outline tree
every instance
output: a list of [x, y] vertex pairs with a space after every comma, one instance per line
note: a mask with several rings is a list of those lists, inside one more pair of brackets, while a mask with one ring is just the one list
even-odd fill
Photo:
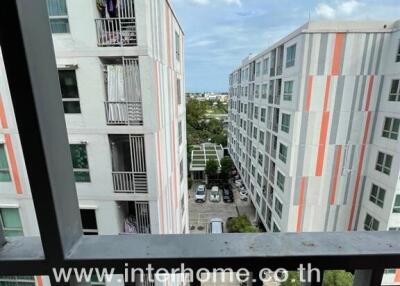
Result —
[[226, 180], [227, 179], [229, 178], [229, 175], [233, 165], [233, 161], [232, 160], [229, 156], [226, 156], [222, 158], [220, 163], [221, 165], [221, 178]]
[[235, 233], [251, 233], [258, 232], [258, 229], [253, 226], [252, 225], [246, 215], [240, 215], [242, 216], [230, 218], [227, 222], [227, 226], [228, 232]]
[[212, 159], [211, 159], [207, 161], [205, 171], [208, 178], [215, 178], [218, 172], [219, 166], [218, 162], [216, 160]]
[[353, 284], [353, 275], [350, 273], [343, 270], [333, 270], [329, 271], [325, 271], [324, 275], [323, 286], [339, 286], [337, 285], [344, 286], [352, 286]]
[[292, 272], [288, 272], [288, 279], [285, 281], [280, 283], [280, 286], [301, 286], [301, 284], [299, 274], [298, 272], [290, 271]]

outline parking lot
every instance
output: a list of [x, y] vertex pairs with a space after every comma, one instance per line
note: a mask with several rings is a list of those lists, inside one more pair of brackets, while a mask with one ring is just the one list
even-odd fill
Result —
[[195, 202], [195, 193], [197, 186], [201, 183], [194, 183], [192, 187], [189, 191], [189, 217], [190, 233], [204, 233], [208, 232], [208, 224], [212, 218], [222, 218], [226, 224], [227, 218], [245, 214], [249, 217], [250, 221], [253, 221], [255, 216], [255, 212], [254, 208], [249, 200], [245, 201], [240, 200], [238, 188], [232, 186], [232, 190], [234, 195], [234, 203], [227, 203], [223, 202], [222, 197], [222, 191], [221, 194], [221, 198], [220, 202], [210, 202], [209, 197], [210, 190], [207, 190], [207, 197], [206, 202], [200, 203]]

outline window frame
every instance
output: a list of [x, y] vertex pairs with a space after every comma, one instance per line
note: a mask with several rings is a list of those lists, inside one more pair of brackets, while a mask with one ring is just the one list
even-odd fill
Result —
[[[296, 55], [296, 51], [297, 47], [296, 46], [297, 44], [295, 43], [286, 48], [286, 59], [285, 64], [286, 68], [289, 68], [294, 66], [295, 64]], [[292, 51], [293, 49], [293, 54], [294, 55], [290, 54], [291, 56], [289, 59], [289, 51]]]
[[[72, 163], [73, 165], [73, 171], [76, 184], [77, 183], [90, 183], [91, 181], [90, 169], [88, 152], [87, 149], [87, 144], [83, 143], [70, 143], [69, 146], [70, 146]], [[76, 168], [74, 167], [74, 163], [72, 151], [72, 146], [84, 146], [84, 148], [86, 155], [86, 160], [87, 168]], [[88, 180], [83, 181], [77, 180], [77, 174], [78, 172], [85, 173], [87, 173], [88, 179]]]
[[279, 218], [282, 218], [283, 208], [283, 203], [279, 200], [277, 196], [275, 196], [274, 205], [274, 209]]
[[[379, 229], [380, 222], [374, 217], [368, 213], [367, 212], [365, 218], [364, 222], [363, 227], [365, 231], [378, 231]], [[369, 220], [369, 223], [367, 223], [367, 220]], [[376, 230], [375, 228], [376, 225]]]
[[[53, 34], [70, 34], [70, 28], [69, 17], [67, 0], [55, 0], [58, 1], [63, 1], [65, 4], [66, 15], [52, 15], [51, 17], [48, 2], [48, 0], [46, 2], [49, 16], [49, 22], [52, 35]], [[53, 30], [52, 25], [52, 20], [67, 20], [66, 23], [66, 31], [64, 32], [57, 32]]]
[[[392, 163], [393, 163], [393, 155], [388, 154], [380, 151], [378, 151], [377, 157], [375, 165], [375, 170], [380, 172], [386, 175], [390, 176]], [[390, 158], [390, 166], [387, 166], [387, 159]], [[381, 155], [382, 153], [383, 160], [382, 158], [382, 163], [379, 163]]]
[[[398, 138], [400, 126], [400, 120], [399, 118], [391, 117], [385, 117], [383, 122], [382, 133], [382, 137], [393, 140], [397, 140]], [[394, 130], [395, 127], [397, 122], [397, 130]], [[389, 125], [389, 129], [385, 129], [387, 125]]]
[[400, 213], [400, 194], [396, 194], [394, 201], [392, 212], [393, 213]]
[[[67, 115], [76, 114], [81, 114], [82, 112], [80, 98], [78, 83], [77, 75], [76, 73], [76, 69], [72, 68], [60, 68], [59, 67], [58, 72], [60, 83], [61, 90], [62, 100], [64, 110], [64, 114], [69, 114]], [[73, 79], [75, 83], [77, 96], [75, 97], [64, 97], [65, 93], [63, 91], [63, 85], [61, 81], [61, 77], [60, 73], [63, 72], [73, 72]], [[77, 102], [78, 104], [77, 112], [66, 112], [66, 103], [70, 103], [68, 102]]]
[[[7, 232], [13, 232], [13, 233], [17, 232], [19, 234], [15, 235], [12, 235], [12, 237], [19, 236], [24, 236], [24, 230], [22, 221], [19, 207], [0, 207], [0, 226], [2, 229], [5, 236], [8, 237]], [[17, 215], [18, 215], [18, 219], [20, 226], [16, 227], [6, 227], [4, 220], [4, 215], [3, 210], [11, 210], [16, 211]]]
[[[400, 100], [400, 79], [392, 79], [390, 87], [388, 101], [391, 102], [399, 102]], [[393, 90], [396, 84], [397, 84], [397, 87], [395, 91]]]
[[[283, 101], [292, 101], [293, 96], [294, 80], [286, 80], [288, 81], [284, 81]], [[286, 89], [290, 89], [289, 91]]]
[[[0, 142], [0, 156], [4, 156], [6, 166], [1, 167], [0, 165], [0, 174], [1, 174], [0, 178], [0, 182], [11, 182], [12, 180], [10, 169], [9, 159], [8, 156], [5, 144], [6, 143]], [[4, 178], [3, 180], [3, 176], [4, 174]]]
[[[276, 175], [277, 179], [276, 184], [279, 189], [283, 192], [284, 192], [285, 186], [286, 177], [278, 170], [277, 171], [277, 177]], [[281, 182], [280, 183], [280, 178], [283, 178], [283, 181]]]
[[[281, 131], [282, 131], [288, 134], [290, 133], [290, 125], [291, 115], [286, 113], [281, 113]], [[288, 124], [284, 124], [284, 117], [287, 118], [288, 118]]]
[[[282, 162], [286, 164], [287, 163], [288, 147], [288, 146], [280, 142], [279, 145], [279, 158]], [[282, 150], [284, 149], [286, 150], [286, 154], [281, 153], [281, 149]], [[281, 148], [282, 147], [284, 148]]]
[[[386, 190], [382, 188], [375, 184], [372, 184], [369, 199], [369, 201], [382, 208], [383, 208], [384, 204], [385, 197], [386, 193]], [[380, 198], [380, 196], [383, 192], [383, 198]]]

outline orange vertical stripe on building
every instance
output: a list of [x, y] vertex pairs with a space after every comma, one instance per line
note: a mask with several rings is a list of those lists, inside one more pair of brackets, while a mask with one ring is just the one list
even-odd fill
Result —
[[356, 204], [358, 193], [359, 186], [361, 178], [361, 175], [363, 164], [365, 154], [366, 142], [369, 129], [370, 122], [371, 112], [368, 112], [365, 127], [362, 146], [361, 149], [359, 162], [357, 172], [356, 180], [353, 197], [352, 201], [352, 205], [351, 209], [349, 222], [348, 227], [349, 232], [352, 228], [353, 221]]
[[395, 278], [394, 277], [394, 282], [399, 283], [400, 283], [400, 269], [396, 269]]
[[322, 176], [323, 165], [324, 163], [325, 149], [327, 137], [329, 121], [329, 112], [323, 112], [320, 128], [320, 135], [318, 151], [317, 158], [316, 170], [315, 175], [318, 176]]
[[313, 76], [308, 76], [307, 83], [306, 101], [305, 106], [305, 111], [310, 111], [311, 101], [312, 94], [313, 80]]
[[341, 60], [344, 48], [343, 46], [344, 42], [344, 38], [345, 34], [343, 33], [336, 33], [336, 35], [334, 49], [332, 64], [332, 69], [331, 74], [334, 75], [339, 75], [340, 73], [340, 69], [342, 64]]
[[300, 181], [300, 191], [298, 205], [298, 209], [296, 232], [301, 232], [302, 224], [302, 220], [304, 209], [305, 190], [306, 178], [304, 177], [302, 177]]
[[323, 110], [324, 111], [328, 111], [328, 106], [330, 93], [331, 81], [331, 77], [330, 74], [327, 78], [325, 89], [324, 101]]
[[1, 127], [7, 129], [8, 127], [7, 119], [6, 118], [4, 106], [1, 96], [0, 97], [0, 121]]
[[367, 93], [367, 97], [365, 107], [365, 111], [368, 111], [370, 106], [371, 97], [372, 93], [374, 80], [374, 76], [372, 74], [369, 79], [369, 81]]
[[36, 279], [36, 285], [39, 286], [43, 286], [43, 281], [41, 276], [37, 276], [35, 277]]
[[5, 141], [5, 143], [7, 151], [9, 158], [11, 171], [13, 178], [17, 194], [22, 194], [22, 187], [20, 178], [18, 170], [17, 163], [14, 151], [10, 134], [6, 134], [4, 135]]
[[330, 197], [330, 204], [333, 205], [335, 201], [336, 196], [336, 192], [338, 179], [339, 169], [342, 151], [342, 145], [338, 145], [338, 149], [336, 150], [335, 155], [334, 172], [332, 180], [333, 180], [332, 191]]

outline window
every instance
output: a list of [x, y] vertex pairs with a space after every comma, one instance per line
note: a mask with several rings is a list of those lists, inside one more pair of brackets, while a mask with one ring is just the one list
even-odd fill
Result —
[[79, 97], [75, 70], [58, 70], [62, 97], [63, 105], [64, 109], [64, 113], [81, 113]]
[[263, 84], [262, 87], [261, 92], [261, 96], [264, 100], [267, 96], [267, 92], [268, 86], [267, 84]]
[[265, 136], [263, 131], [260, 130], [259, 133], [259, 143], [263, 145], [264, 143], [264, 136]]
[[293, 45], [287, 48], [286, 59], [286, 66], [287, 68], [293, 66], [294, 66], [295, 62], [296, 50], [296, 45]]
[[366, 213], [366, 217], [364, 223], [364, 230], [369, 231], [377, 231], [379, 228], [379, 221], [372, 217], [371, 215], [367, 214]]
[[256, 156], [256, 149], [253, 145], [252, 150], [252, 156], [255, 160]]
[[184, 177], [184, 171], [183, 164], [183, 160], [181, 160], [180, 163], [179, 167], [180, 175], [180, 180], [182, 183], [182, 181]]
[[35, 286], [36, 284], [34, 276], [0, 276], [0, 286]]
[[290, 125], [290, 115], [282, 113], [282, 119], [281, 126], [281, 130], [285, 132], [285, 133], [289, 133]]
[[285, 81], [284, 84], [284, 89], [283, 100], [286, 101], [292, 101], [293, 91], [293, 81]]
[[175, 32], [175, 40], [176, 56], [176, 60], [179, 61], [180, 61], [181, 54], [180, 43], [180, 36], [178, 32]]
[[400, 81], [399, 79], [396, 79], [392, 80], [390, 92], [389, 97], [389, 101], [400, 101]]
[[83, 233], [86, 235], [96, 235], [98, 234], [98, 230], [96, 217], [95, 210], [93, 209], [81, 209], [80, 211], [82, 223]]
[[259, 172], [257, 175], [257, 183], [260, 188], [262, 184], [262, 177]]
[[382, 188], [381, 188], [374, 184], [372, 184], [372, 187], [369, 200], [382, 208], [383, 208], [385, 196], [385, 192], [387, 192]]
[[254, 178], [255, 174], [255, 167], [253, 164], [251, 167], [251, 174]]
[[256, 63], [256, 75], [257, 77], [260, 76], [261, 64], [261, 62], [257, 62], [259, 63]]
[[47, 5], [49, 17], [51, 32], [54, 33], [68, 33], [70, 32], [69, 28], [68, 13], [67, 14], [66, 0], [47, 0]]
[[266, 59], [264, 59], [263, 64], [263, 72], [262, 70], [263, 75], [267, 74], [268, 70], [268, 58]]
[[279, 153], [279, 158], [282, 162], [286, 163], [287, 157], [287, 146], [286, 146], [281, 143], [280, 142]]
[[255, 98], [259, 98], [260, 90], [260, 85], [256, 85], [255, 88]]
[[261, 113], [260, 118], [261, 122], [265, 122], [266, 118], [266, 109], [265, 108], [261, 108]]
[[398, 194], [397, 193], [395, 200], [394, 206], [393, 209], [393, 213], [400, 213], [400, 195]]
[[379, 151], [378, 156], [375, 169], [385, 174], [390, 175], [392, 160], [393, 160], [393, 156], [386, 154], [382, 152], [380, 152]]
[[258, 155], [258, 163], [261, 167], [263, 164], [263, 156], [261, 152], [259, 152]]
[[275, 210], [277, 214], [281, 219], [282, 216], [282, 212], [283, 206], [281, 202], [276, 198], [275, 199]]
[[0, 211], [0, 223], [3, 229], [5, 237], [19, 236], [23, 236], [23, 231], [18, 208], [1, 208]]
[[180, 120], [178, 123], [178, 139], [179, 145], [181, 145], [183, 141], [183, 137], [182, 134], [183, 132], [182, 127], [182, 123]]
[[273, 232], [280, 232], [280, 229], [274, 221], [273, 226]]
[[281, 172], [277, 171], [277, 185], [280, 190], [284, 191], [285, 179], [285, 177]]
[[76, 183], [77, 182], [90, 182], [90, 174], [89, 170], [87, 154], [86, 145], [84, 144], [70, 144], [70, 148], [73, 166], [73, 169]]
[[181, 103], [182, 99], [181, 101], [182, 96], [181, 91], [181, 81], [178, 77], [177, 82], [177, 98], [178, 104], [182, 104]]
[[0, 144], [0, 182], [10, 182], [11, 180], [11, 178], [9, 170], [7, 158], [4, 146], [4, 144]]
[[256, 105], [254, 108], [254, 118], [257, 119], [258, 119], [258, 108]]
[[396, 57], [396, 62], [400, 62], [400, 39], [399, 41]]
[[385, 120], [383, 129], [382, 136], [390, 139], [397, 140], [398, 138], [400, 122], [400, 119], [396, 118], [392, 118], [386, 117]]
[[256, 127], [254, 127], [253, 130], [253, 135], [254, 139], [257, 139], [257, 133], [258, 131]]

